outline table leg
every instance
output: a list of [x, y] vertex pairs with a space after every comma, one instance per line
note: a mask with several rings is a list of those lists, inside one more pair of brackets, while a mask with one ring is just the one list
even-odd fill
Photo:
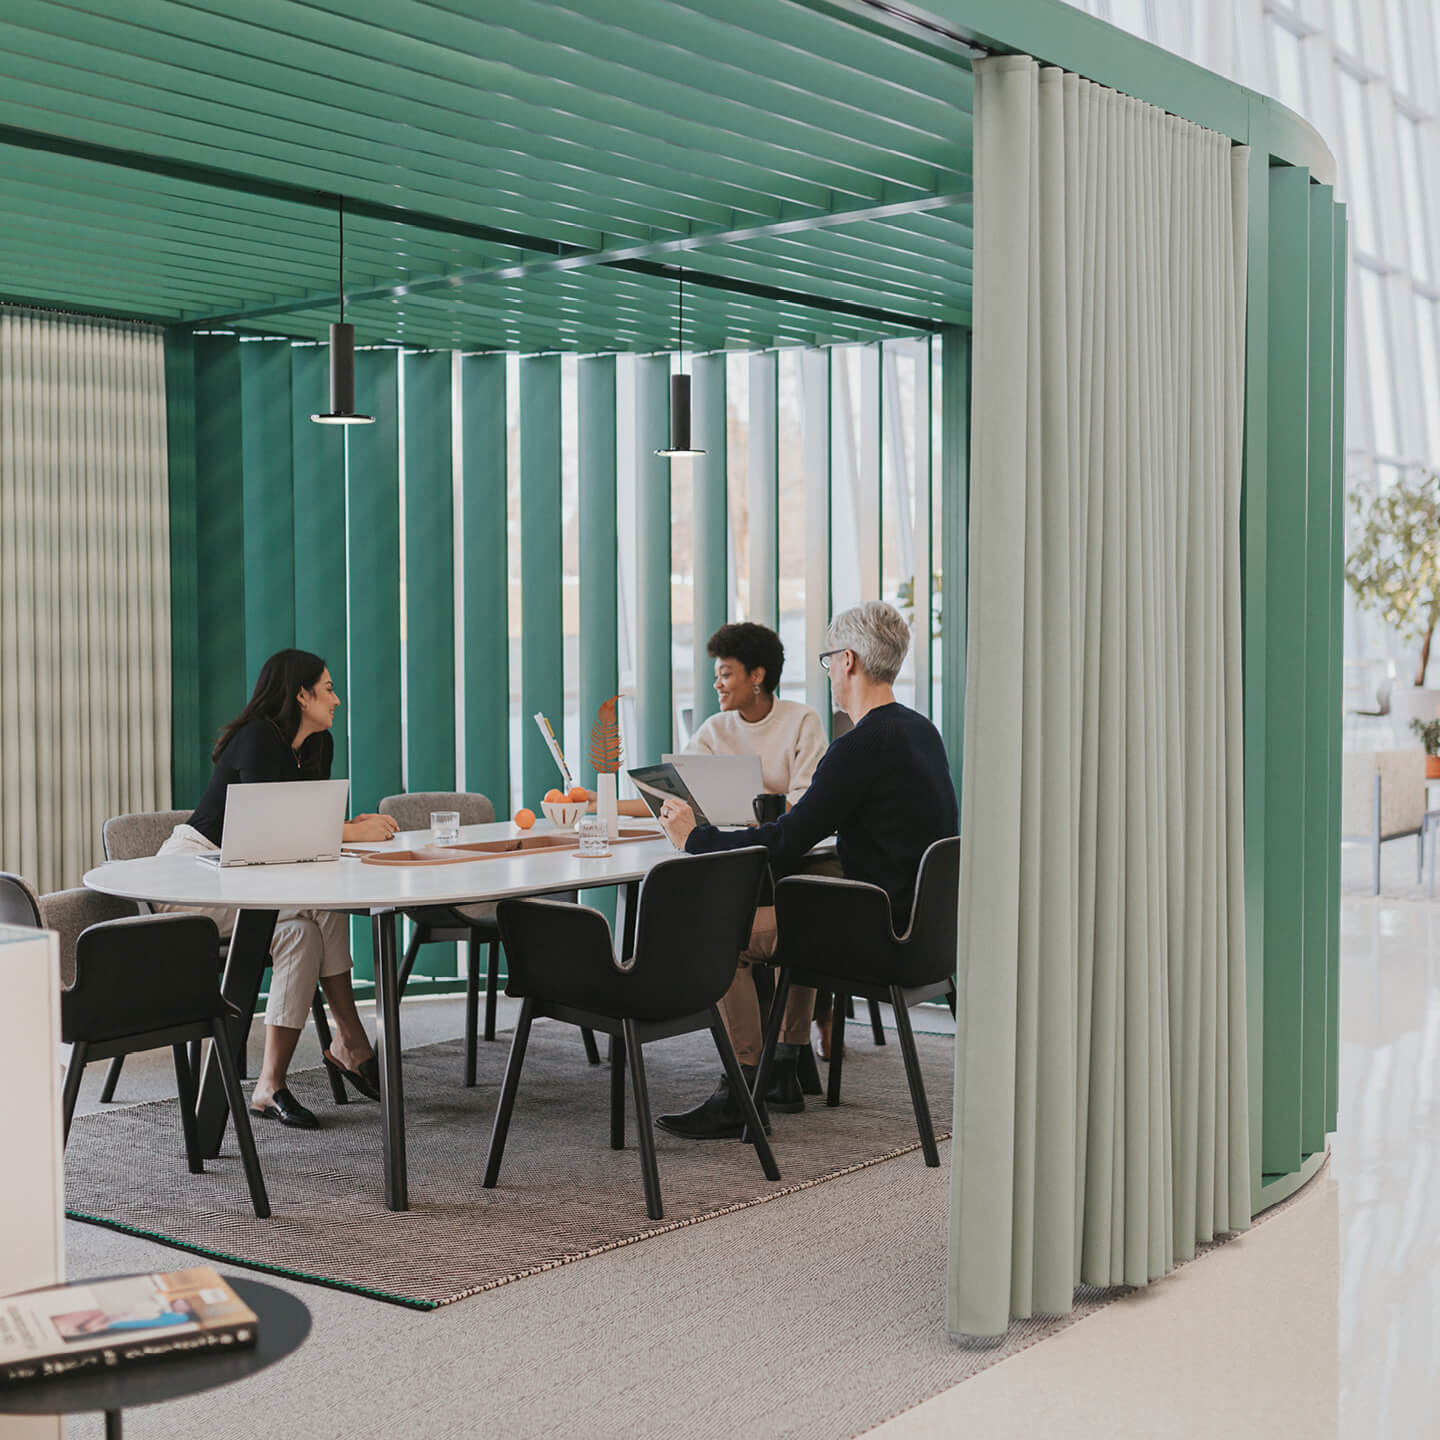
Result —
[[[237, 1056], [243, 1055], [265, 968], [269, 965], [270, 947], [277, 918], [277, 911], [240, 910], [233, 930], [221, 984], [222, 995], [235, 1009], [226, 1022], [231, 1048]], [[212, 1045], [206, 1061], [197, 1104], [198, 1137], [202, 1154], [209, 1159], [219, 1155], [229, 1113], [217, 1056]]]
[[396, 942], [396, 914], [394, 910], [372, 911], [372, 926], [376, 996], [376, 1047], [381, 1087], [382, 1148], [385, 1174], [386, 1204], [393, 1211], [408, 1210], [408, 1182], [406, 1158]]
[[640, 881], [631, 881], [617, 886], [617, 903], [615, 925], [615, 938], [617, 946], [617, 960], [623, 967], [633, 958]]
[[105, 1440], [123, 1440], [123, 1426], [122, 1411], [118, 1410], [105, 1410]]

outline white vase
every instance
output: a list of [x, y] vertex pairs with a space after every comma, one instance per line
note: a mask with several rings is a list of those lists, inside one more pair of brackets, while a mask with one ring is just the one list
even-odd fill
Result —
[[606, 822], [608, 840], [614, 841], [619, 839], [617, 788], [617, 776], [613, 773], [599, 773], [596, 778], [597, 812]]

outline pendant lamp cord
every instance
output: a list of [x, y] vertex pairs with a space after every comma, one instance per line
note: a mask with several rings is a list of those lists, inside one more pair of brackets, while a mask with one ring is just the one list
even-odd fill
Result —
[[679, 274], [677, 285], [678, 297], [677, 346], [679, 353], [680, 373], [684, 375], [683, 318], [683, 269]]
[[343, 194], [338, 199], [339, 227], [339, 242], [338, 285], [340, 296], [340, 323], [344, 324], [345, 314], [344, 264], [344, 207]]

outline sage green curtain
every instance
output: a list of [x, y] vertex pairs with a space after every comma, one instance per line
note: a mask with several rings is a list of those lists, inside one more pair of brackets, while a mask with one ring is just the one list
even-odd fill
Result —
[[1243, 940], [1239, 544], [1247, 152], [1194, 125], [1020, 55], [976, 63], [976, 289], [957, 1055], [947, 1325], [952, 1334], [998, 1336], [1013, 1317], [1069, 1311], [1076, 1283], [1145, 1285], [1217, 1232], [1246, 1227], [1250, 1217]]
[[78, 885], [85, 870], [100, 861], [103, 820], [120, 812], [168, 808], [170, 792], [170, 588], [164, 355], [161, 334], [155, 329], [0, 309], [0, 868], [22, 873], [41, 892]]

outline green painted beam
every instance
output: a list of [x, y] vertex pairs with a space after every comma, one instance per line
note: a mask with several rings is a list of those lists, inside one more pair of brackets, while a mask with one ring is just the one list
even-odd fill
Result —
[[570, 757], [577, 779], [593, 788], [596, 775], [588, 753], [589, 733], [602, 704], [618, 693], [618, 543], [616, 361], [614, 356], [581, 358], [577, 368], [580, 553], [579, 564], [580, 754]]
[[941, 583], [942, 590], [941, 629], [942, 690], [940, 724], [957, 790], [963, 786], [963, 769], [968, 613], [969, 476], [970, 441], [971, 333], [953, 326], [941, 334]]
[[199, 749], [207, 782], [209, 777], [211, 748], [221, 729], [242, 709], [256, 677], [246, 670], [243, 464], [240, 342], [234, 337], [205, 336], [195, 341], [196, 556], [199, 581], [197, 590], [199, 734], [187, 742]]
[[521, 803], [538, 812], [540, 803], [547, 790], [563, 783], [533, 715], [544, 712], [563, 746], [564, 716], [562, 556], [561, 363], [558, 355], [523, 359], [520, 363], [521, 575], [521, 698], [522, 758]]
[[466, 790], [490, 797], [499, 818], [512, 813], [509, 770], [510, 690], [508, 606], [506, 359], [503, 355], [466, 356], [461, 363], [463, 534], [462, 588], [464, 609], [464, 758]]
[[295, 559], [293, 525], [293, 470], [292, 437], [294, 410], [291, 382], [291, 348], [288, 341], [253, 341], [240, 343], [242, 455], [245, 665], [247, 676], [254, 678], [269, 655], [295, 644]]
[[1267, 508], [1269, 523], [1265, 564], [1267, 647], [1265, 675], [1264, 790], [1267, 830], [1262, 859], [1266, 894], [1264, 944], [1260, 959], [1264, 986], [1263, 1038], [1264, 1062], [1262, 1168], [1269, 1176], [1296, 1170], [1302, 1162], [1305, 958], [1313, 940], [1306, 926], [1308, 875], [1303, 841], [1308, 825], [1306, 757], [1322, 719], [1308, 716], [1306, 634], [1309, 359], [1309, 175], [1304, 169], [1282, 166], [1270, 169], [1268, 328]]
[[805, 554], [805, 653], [803, 659], [807, 701], [819, 714], [828, 736], [832, 731], [834, 708], [828, 675], [817, 658], [824, 650], [832, 608], [831, 461], [832, 413], [831, 357], [827, 349], [807, 350], [801, 356], [801, 384]]
[[192, 807], [202, 795], [210, 773], [200, 720], [199, 683], [201, 662], [197, 522], [195, 337], [187, 331], [168, 329], [165, 333], [165, 366], [169, 500], [169, 546], [171, 605], [171, 802], [174, 808]]
[[637, 588], [636, 605], [637, 658], [636, 669], [636, 764], [654, 763], [673, 746], [673, 703], [671, 643], [671, 502], [670, 461], [653, 453], [668, 439], [670, 362], [667, 356], [641, 357], [635, 361], [636, 553]]
[[294, 612], [296, 645], [324, 657], [343, 705], [332, 731], [334, 746], [332, 777], [341, 778], [349, 776], [349, 707], [354, 699], [348, 682], [345, 438], [343, 427], [314, 424], [309, 415], [329, 410], [328, 346], [298, 345], [290, 347], [292, 408], [291, 445], [293, 460]]
[[728, 591], [729, 519], [727, 489], [728, 457], [728, 409], [726, 359], [722, 353], [694, 357], [692, 380], [692, 423], [694, 443], [706, 452], [692, 461], [692, 528], [694, 565], [693, 616], [693, 729], [720, 708], [712, 682], [714, 663], [707, 650], [708, 638], [728, 620]]
[[752, 355], [749, 360], [748, 489], [749, 569], [749, 602], [745, 618], [779, 630], [779, 478], [778, 361], [774, 350]]
[[409, 790], [454, 790], [456, 771], [454, 504], [452, 464], [452, 360], [448, 350], [406, 355], [403, 362], [405, 554], [406, 783]]

